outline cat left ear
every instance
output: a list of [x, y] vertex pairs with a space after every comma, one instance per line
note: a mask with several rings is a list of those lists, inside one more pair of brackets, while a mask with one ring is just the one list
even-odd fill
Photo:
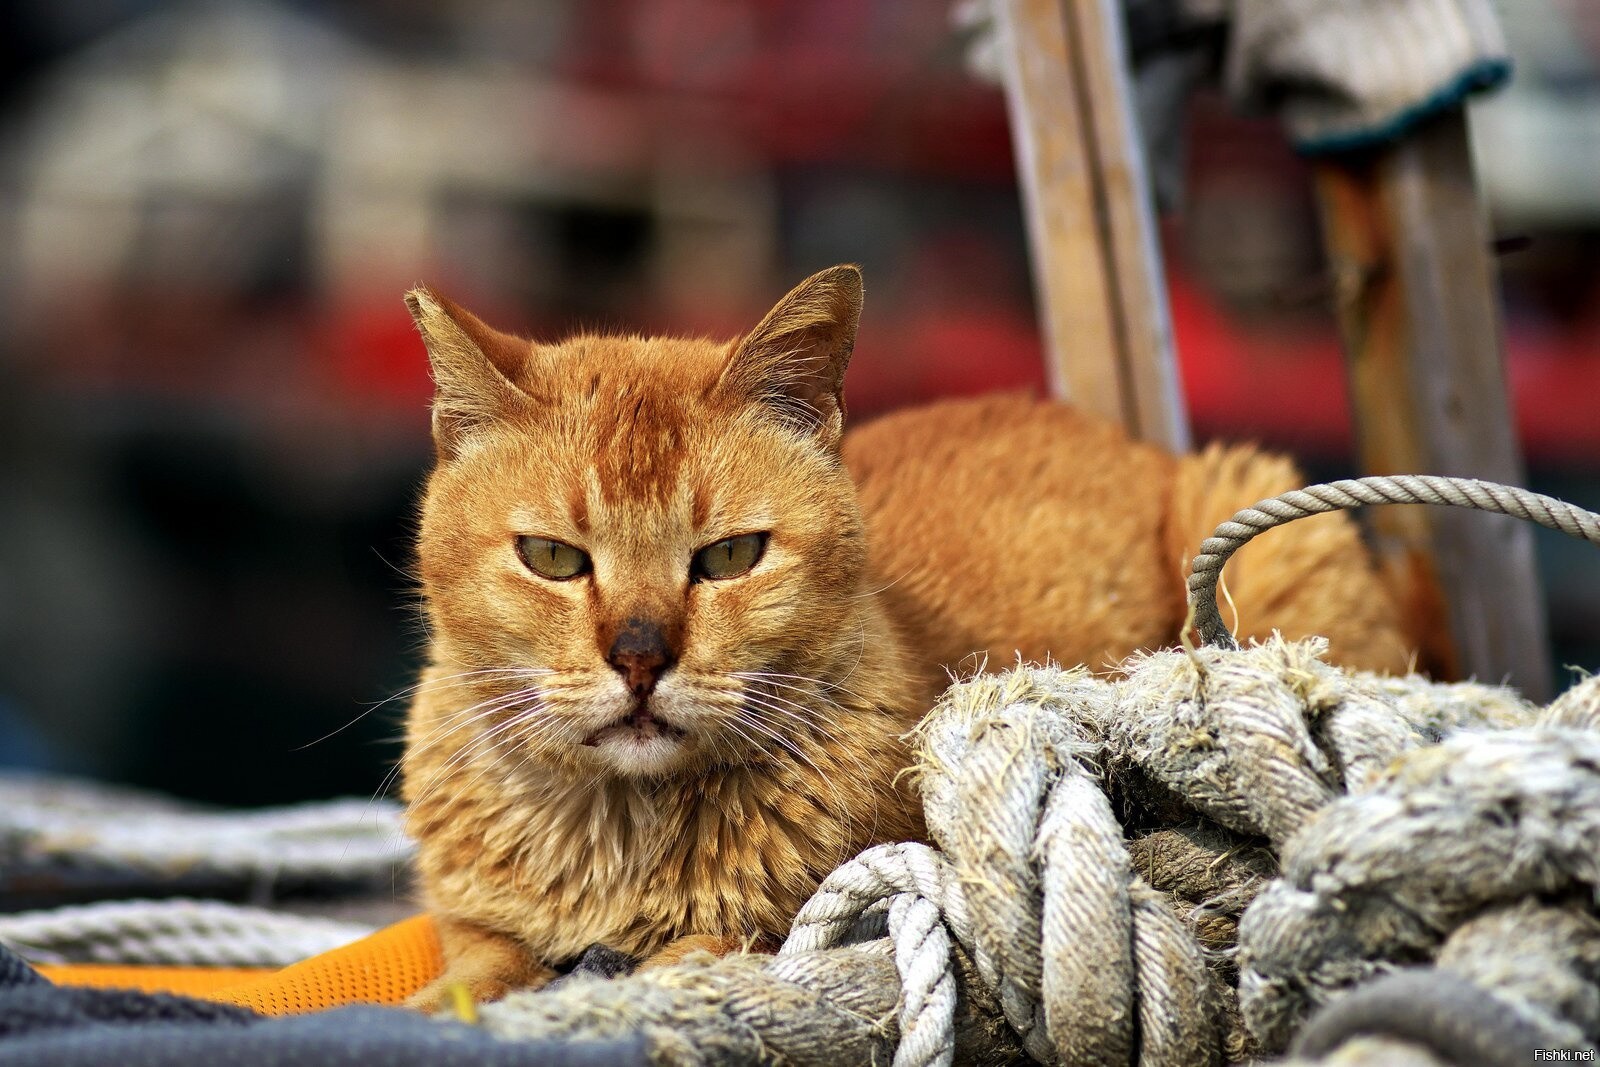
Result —
[[530, 343], [497, 331], [448, 299], [423, 287], [407, 292], [405, 302], [428, 350], [436, 390], [433, 405], [433, 431], [440, 458], [455, 456], [467, 436], [498, 419], [527, 398], [510, 380], [527, 356]]
[[842, 436], [845, 408], [842, 395], [844, 375], [852, 353], [863, 300], [862, 273], [854, 265], [840, 265], [812, 275], [783, 298], [751, 333], [738, 342], [721, 381], [760, 403], [767, 404], [778, 418], [836, 448]]

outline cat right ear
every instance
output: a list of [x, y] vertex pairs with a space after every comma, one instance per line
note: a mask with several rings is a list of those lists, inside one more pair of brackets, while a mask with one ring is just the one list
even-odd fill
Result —
[[862, 305], [862, 279], [860, 269], [850, 264], [826, 269], [805, 280], [779, 302], [754, 330], [736, 344], [719, 383], [768, 406], [778, 419], [837, 448], [842, 435], [844, 411], [843, 380], [852, 352]]
[[421, 335], [429, 355], [435, 387], [432, 414], [433, 435], [440, 458], [455, 456], [466, 436], [501, 417], [528, 399], [509, 379], [526, 357], [530, 343], [497, 331], [445, 297], [419, 287], [405, 294], [405, 303]]

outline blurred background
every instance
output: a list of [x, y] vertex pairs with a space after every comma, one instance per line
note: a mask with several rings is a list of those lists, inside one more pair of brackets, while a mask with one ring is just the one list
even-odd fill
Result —
[[[429, 459], [427, 367], [399, 294], [425, 281], [504, 328], [548, 338], [576, 327], [737, 334], [806, 273], [845, 260], [865, 266], [869, 299], [848, 387], [853, 418], [948, 394], [1044, 386], [1003, 95], [970, 75], [948, 4], [881, 0], [184, 0], [10, 0], [0, 37], [0, 764], [88, 774], [217, 802], [249, 804], [376, 791], [390, 766], [421, 639], [410, 567], [415, 501]], [[1198, 438], [1252, 439], [1296, 454], [1315, 477], [1351, 474], [1349, 415], [1308, 173], [1272, 122], [1235, 115], [1218, 95], [1191, 99], [1182, 196], [1164, 216], [1163, 241], [1183, 378]], [[1499, 235], [1529, 238], [1500, 261], [1513, 398], [1532, 488], [1600, 508], [1600, 6], [1589, 0], [1505, 0], [1499, 5], [1518, 66], [1512, 88], [1473, 106], [1479, 169]], [[1556, 665], [1600, 669], [1600, 552], [1538, 531]]]

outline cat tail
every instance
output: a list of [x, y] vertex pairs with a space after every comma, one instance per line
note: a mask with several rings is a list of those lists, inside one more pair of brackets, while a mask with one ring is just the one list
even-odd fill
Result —
[[[1351, 668], [1401, 674], [1417, 666], [1417, 650], [1433, 653], [1442, 616], [1437, 583], [1430, 574], [1402, 566], [1379, 570], [1349, 513], [1310, 516], [1264, 533], [1240, 550], [1224, 567], [1218, 598], [1225, 622], [1242, 643], [1266, 637], [1275, 629], [1291, 640], [1318, 634], [1330, 639], [1330, 661]], [[1224, 519], [1257, 501], [1308, 484], [1292, 460], [1247, 446], [1213, 445], [1179, 460], [1173, 484], [1166, 534], [1168, 551], [1186, 578], [1199, 545]], [[1439, 665], [1431, 654], [1425, 666]]]

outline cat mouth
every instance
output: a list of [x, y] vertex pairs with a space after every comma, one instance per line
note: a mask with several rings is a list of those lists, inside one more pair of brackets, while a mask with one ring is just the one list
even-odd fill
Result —
[[641, 742], [653, 740], [657, 738], [676, 740], [685, 736], [684, 730], [665, 721], [649, 707], [647, 701], [640, 701], [631, 712], [594, 732], [582, 742], [585, 747], [594, 747], [607, 740], [615, 739], [624, 741]]

